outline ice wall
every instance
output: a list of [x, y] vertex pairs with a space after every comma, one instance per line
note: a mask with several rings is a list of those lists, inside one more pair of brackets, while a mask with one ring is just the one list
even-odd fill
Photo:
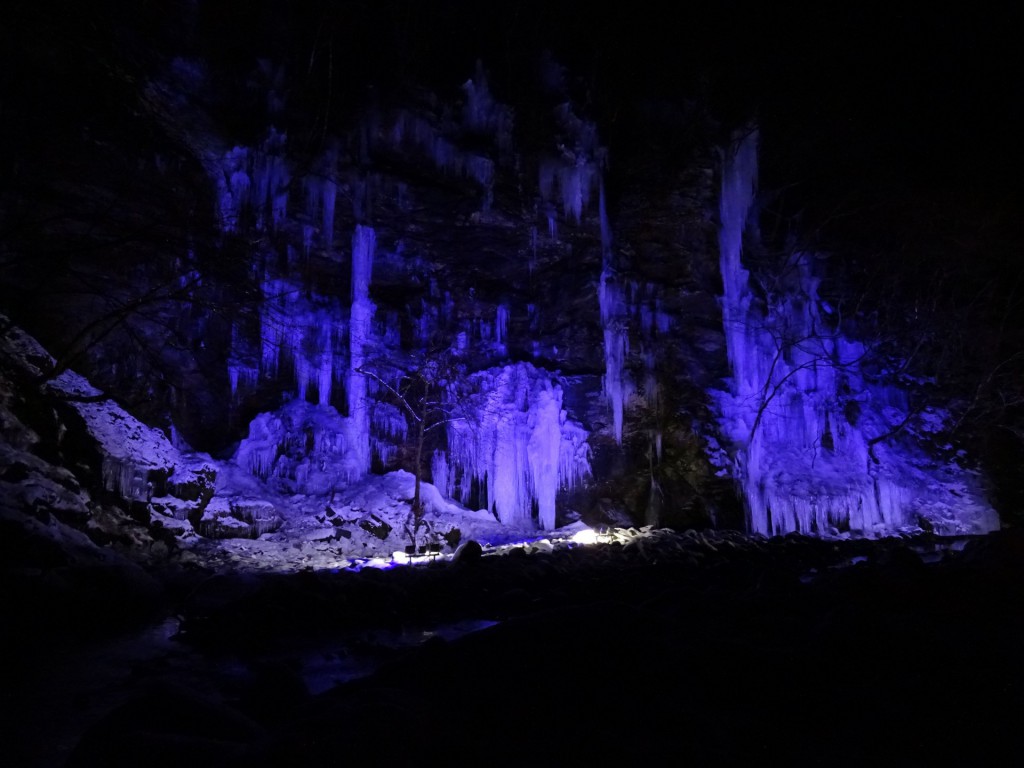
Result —
[[588, 207], [594, 187], [598, 186], [607, 160], [607, 151], [600, 143], [595, 124], [577, 117], [567, 101], [555, 108], [555, 116], [561, 135], [557, 155], [543, 159], [538, 166], [538, 184], [542, 199], [546, 201], [561, 201], [564, 217], [579, 223]]
[[[345, 371], [344, 341], [346, 332], [339, 302], [315, 295], [308, 296], [298, 281], [282, 278], [267, 279], [262, 284], [263, 300], [260, 319], [260, 374], [268, 378], [276, 379], [288, 373], [284, 366], [290, 365], [295, 384], [296, 395], [300, 400], [312, 399], [314, 390], [318, 404], [331, 405], [335, 383], [341, 382]], [[233, 389], [253, 382], [240, 372], [246, 365], [236, 362], [231, 364], [240, 371], [231, 375]]]
[[271, 127], [264, 141], [255, 148], [236, 146], [224, 152], [220, 160], [208, 164], [217, 188], [217, 215], [223, 232], [238, 232], [247, 213], [252, 217], [253, 224], [258, 231], [274, 230], [284, 222], [287, 212], [291, 173], [285, 158], [286, 136]]
[[[370, 129], [367, 133], [395, 148], [407, 148], [426, 154], [437, 168], [449, 176], [470, 178], [482, 188], [481, 214], [489, 213], [493, 204], [494, 188], [497, 165], [513, 162], [513, 113], [511, 108], [496, 101], [490, 93], [482, 64], [478, 60], [474, 78], [466, 81], [462, 87], [465, 97], [460, 121], [428, 119], [415, 113], [403, 110], [396, 114], [389, 130], [380, 132]], [[481, 140], [493, 146], [481, 146]], [[466, 149], [467, 142], [474, 149]]]
[[767, 299], [755, 293], [742, 257], [756, 195], [758, 132], [752, 131], [737, 139], [727, 156], [722, 175], [719, 245], [724, 292], [721, 304], [731, 375], [727, 391], [715, 392], [725, 434], [732, 442], [736, 476], [747, 504], [749, 530], [768, 535], [796, 532], [822, 534], [846, 531], [860, 535], [881, 535], [922, 525], [946, 534], [983, 532], [998, 527], [997, 516], [985, 500], [978, 477], [952, 461], [939, 460], [925, 448], [942, 416], [934, 411], [912, 412], [907, 395], [894, 396], [894, 384], [869, 380], [860, 365], [870, 350], [841, 334], [828, 317], [818, 294], [817, 260], [811, 254], [793, 253], [775, 276], [775, 291]]
[[240, 444], [234, 458], [236, 464], [265, 482], [277, 492], [291, 494], [325, 495], [350, 483], [355, 470], [348, 441], [348, 423], [334, 408], [315, 405], [296, 399], [274, 412], [260, 414], [251, 422], [248, 435]]
[[513, 114], [511, 108], [496, 101], [491, 94], [488, 86], [486, 74], [482, 62], [477, 60], [474, 78], [466, 81], [462, 86], [466, 97], [463, 109], [463, 127], [469, 131], [492, 136], [498, 149], [504, 156], [513, 150]]
[[275, 230], [286, 220], [291, 174], [285, 159], [286, 135], [271, 128], [267, 137], [258, 151], [254, 153], [252, 174], [253, 178], [250, 202], [256, 216], [256, 226], [258, 230]]
[[527, 363], [519, 363], [476, 373], [453, 387], [449, 394], [451, 420], [448, 424], [448, 458], [435, 455], [433, 465], [436, 485], [458, 494], [463, 503], [470, 503], [475, 488], [491, 512], [505, 525], [551, 530], [555, 527], [557, 494], [560, 488], [573, 488], [590, 474], [590, 454], [586, 431], [568, 417], [562, 406], [562, 388], [554, 376]]
[[[364, 368], [377, 340], [373, 330], [374, 305], [369, 295], [376, 239], [373, 228], [358, 225], [352, 237], [351, 300], [347, 322], [340, 302], [306, 292], [297, 282], [287, 278], [266, 279], [263, 285], [264, 300], [260, 326], [259, 372], [262, 377], [287, 381], [289, 365], [294, 379], [294, 399], [284, 408], [257, 416], [236, 454], [235, 462], [264, 481], [286, 482], [294, 492], [319, 493], [358, 481], [370, 471], [373, 452], [386, 464], [394, 457], [395, 441], [405, 438], [406, 425], [403, 417], [372, 398]], [[233, 389], [250, 383], [250, 366], [235, 361], [228, 374]], [[333, 405], [345, 402], [348, 416], [341, 416]], [[344, 385], [344, 395], [334, 393]]]
[[352, 243], [352, 298], [349, 333], [350, 347], [350, 365], [348, 377], [349, 442], [355, 455], [353, 462], [356, 470], [361, 476], [369, 471], [371, 459], [370, 446], [370, 405], [367, 388], [367, 378], [362, 371], [371, 343], [372, 320], [375, 307], [369, 296], [369, 292], [376, 241], [375, 231], [370, 227], [359, 225], [354, 233]]
[[625, 286], [614, 272], [610, 225], [606, 214], [603, 184], [600, 191], [599, 205], [602, 248], [602, 270], [599, 280], [598, 293], [600, 314], [603, 333], [605, 365], [605, 374], [602, 381], [603, 391], [612, 413], [613, 433], [617, 443], [622, 444], [625, 406], [632, 389], [626, 368], [626, 358], [629, 352], [628, 309]]
[[319, 221], [319, 241], [323, 248], [328, 251], [333, 247], [334, 237], [334, 227], [338, 187], [336, 180], [338, 158], [336, 149], [330, 148], [317, 160], [311, 173], [304, 178], [304, 186], [306, 201], [306, 216], [308, 220], [304, 234], [304, 248], [308, 254], [316, 228], [315, 223]]

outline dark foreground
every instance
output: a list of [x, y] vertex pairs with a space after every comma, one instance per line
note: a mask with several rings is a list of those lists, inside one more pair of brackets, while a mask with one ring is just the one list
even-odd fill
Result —
[[[1004, 531], [947, 551], [939, 539], [828, 543], [795, 536], [767, 541], [724, 534], [670, 534], [638, 539], [628, 545], [480, 558], [394, 570], [251, 577], [197, 572], [167, 573], [148, 587], [87, 584], [99, 576], [86, 573], [79, 595], [37, 583], [5, 608], [20, 628], [3, 632], [14, 648], [4, 656], [7, 766], [200, 766], [413, 765], [741, 764], [757, 760], [791, 765], [934, 764], [996, 765], [1017, 751], [1024, 687], [1024, 534]], [[357, 659], [365, 675], [342, 684], [311, 691], [309, 666], [316, 657], [326, 662], [326, 677]], [[169, 616], [176, 636], [147, 650], [138, 626]], [[497, 622], [459, 637], [431, 631], [461, 621]], [[47, 610], [32, 611], [32, 600], [48, 600]], [[96, 625], [119, 626], [120, 640]], [[107, 671], [87, 674], [102, 658]]]

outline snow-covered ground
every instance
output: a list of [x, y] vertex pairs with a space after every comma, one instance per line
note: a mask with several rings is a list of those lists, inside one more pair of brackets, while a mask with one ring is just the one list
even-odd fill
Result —
[[[501, 524], [487, 511], [470, 509], [443, 497], [432, 484], [423, 482], [420, 489], [425, 511], [417, 523], [411, 509], [415, 480], [411, 473], [400, 470], [383, 475], [370, 475], [358, 483], [335, 492], [332, 498], [297, 495], [290, 497], [263, 497], [282, 517], [280, 528], [254, 538], [211, 539], [192, 536], [181, 539], [182, 558], [187, 561], [193, 558], [218, 567], [279, 571], [307, 569], [357, 569], [365, 567], [390, 567], [397, 564], [420, 564], [453, 557], [469, 541], [480, 545], [482, 555], [516, 545], [542, 549], [573, 541], [573, 537], [590, 529], [579, 521], [549, 532]], [[244, 487], [246, 480], [227, 480], [227, 487]], [[226, 474], [242, 472], [238, 467], [224, 467]]]

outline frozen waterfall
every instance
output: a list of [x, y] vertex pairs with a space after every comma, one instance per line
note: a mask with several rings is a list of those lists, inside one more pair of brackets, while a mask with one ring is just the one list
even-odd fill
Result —
[[289, 185], [291, 177], [285, 158], [286, 136], [271, 128], [262, 144], [254, 149], [236, 146], [224, 152], [220, 160], [206, 163], [216, 185], [217, 215], [222, 232], [239, 232], [246, 211], [253, 217], [256, 229], [260, 231], [274, 230], [282, 224], [287, 214]]
[[[339, 303], [316, 295], [307, 297], [300, 284], [291, 279], [264, 279], [262, 290], [264, 299], [260, 319], [260, 355], [259, 370], [264, 377], [275, 378], [288, 372], [282, 369], [283, 362], [291, 363], [298, 399], [304, 400], [315, 390], [318, 404], [331, 405], [334, 383], [345, 369], [341, 367], [341, 350], [345, 329], [340, 319], [341, 309]], [[240, 366], [239, 372], [232, 375], [232, 394], [239, 385], [252, 385], [254, 377], [251, 372], [243, 374]]]
[[603, 391], [612, 413], [613, 431], [616, 443], [621, 445], [623, 437], [624, 416], [626, 403], [633, 389], [626, 367], [626, 359], [629, 352], [628, 317], [628, 304], [623, 283], [617, 279], [613, 266], [613, 256], [610, 224], [606, 213], [604, 187], [600, 184], [599, 213], [602, 250], [602, 268], [598, 288], [599, 307], [604, 340], [605, 374], [602, 381]]
[[[590, 474], [590, 454], [586, 430], [568, 418], [562, 407], [562, 388], [554, 376], [528, 363], [519, 363], [475, 373], [448, 394], [453, 414], [448, 427], [449, 458], [435, 456], [433, 466], [436, 484], [460, 495], [462, 503], [470, 503], [475, 487], [488, 507], [503, 524], [551, 530], [555, 527], [558, 489], [575, 487]], [[453, 475], [462, 481], [455, 484]]]
[[351, 482], [350, 451], [347, 434], [348, 420], [342, 418], [333, 407], [312, 405], [298, 398], [274, 412], [258, 414], [251, 422], [248, 435], [240, 444], [234, 458], [235, 463], [280, 493], [290, 494], [325, 495]]
[[371, 462], [370, 443], [370, 412], [366, 376], [361, 370], [366, 361], [367, 350], [370, 346], [373, 316], [375, 307], [369, 296], [369, 292], [376, 241], [375, 231], [367, 226], [360, 225], [356, 227], [352, 242], [352, 302], [350, 316], [350, 368], [347, 387], [350, 431], [349, 443], [355, 455], [354, 468], [357, 475], [364, 475], [369, 471]]
[[[388, 439], [404, 437], [406, 423], [379, 403], [375, 409], [362, 368], [374, 343], [372, 322], [375, 308], [369, 294], [376, 240], [373, 228], [358, 225], [352, 239], [352, 300], [346, 329], [340, 304], [315, 295], [307, 297], [299, 285], [284, 279], [264, 280], [264, 305], [261, 317], [261, 344], [260, 371], [264, 377], [275, 378], [285, 373], [281, 363], [288, 360], [294, 368], [295, 398], [278, 411], [258, 415], [251, 424], [249, 436], [241, 442], [235, 461], [261, 480], [287, 483], [292, 492], [323, 493], [357, 481], [369, 473], [373, 447], [386, 463], [392, 446]], [[333, 404], [335, 384], [344, 384], [348, 416], [342, 418]], [[232, 375], [233, 387], [242, 380], [241, 369]], [[315, 387], [317, 406], [309, 404]], [[346, 330], [348, 343], [347, 362], [344, 347]], [[380, 436], [376, 438], [371, 434], [375, 427]]]
[[747, 220], [753, 215], [757, 175], [758, 133], [753, 131], [739, 139], [727, 157], [722, 176], [719, 245], [724, 293], [721, 304], [731, 375], [727, 391], [714, 392], [726, 437], [732, 441], [736, 477], [746, 502], [750, 531], [768, 535], [796, 532], [819, 534], [845, 532], [872, 537], [922, 525], [944, 534], [986, 532], [999, 526], [996, 514], [984, 500], [978, 476], [955, 463], [936, 460], [923, 447], [942, 415], [933, 410], [912, 411], [905, 396], [893, 397], [893, 383], [869, 380], [860, 366], [869, 350], [834, 329], [818, 295], [816, 260], [812, 254], [792, 253], [779, 288], [766, 300], [755, 293], [742, 259], [744, 238], [753, 239]]

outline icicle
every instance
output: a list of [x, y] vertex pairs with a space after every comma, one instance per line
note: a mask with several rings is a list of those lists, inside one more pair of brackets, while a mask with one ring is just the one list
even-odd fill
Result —
[[[725, 431], [735, 445], [736, 477], [747, 503], [749, 529], [762, 534], [851, 532], [867, 536], [882, 535], [913, 524], [918, 516], [929, 519], [936, 530], [990, 530], [999, 524], [974, 478], [958, 468], [930, 459], [905, 435], [874, 442], [906, 418], [907, 400], [895, 395], [876, 396], [877, 389], [866, 384], [860, 369], [863, 347], [838, 335], [818, 333], [825, 326], [818, 314], [822, 304], [817, 295], [819, 280], [808, 254], [792, 254], [786, 286], [767, 302], [755, 294], [742, 261], [743, 240], [756, 234], [746, 232], [753, 207], [757, 173], [757, 132], [744, 135], [729, 155], [722, 176], [719, 246], [724, 291], [722, 309], [731, 375], [729, 392], [715, 393]], [[856, 404], [856, 417], [846, 406]]]
[[237, 231], [242, 211], [248, 203], [251, 182], [248, 174], [249, 164], [248, 149], [237, 146], [225, 153], [220, 163], [220, 168], [216, 178], [218, 189], [218, 207], [217, 214], [223, 232]]
[[375, 231], [370, 227], [359, 225], [354, 233], [352, 243], [352, 299], [349, 330], [350, 344], [350, 367], [348, 385], [348, 403], [351, 434], [349, 443], [353, 452], [351, 471], [353, 479], [364, 475], [370, 470], [370, 420], [366, 376], [360, 371], [366, 360], [366, 351], [369, 346], [373, 315], [375, 308], [369, 297], [369, 292], [376, 241]]
[[241, 442], [234, 458], [235, 463], [256, 477], [270, 484], [277, 492], [289, 494], [322, 495], [344, 485], [349, 480], [350, 450], [345, 434], [348, 420], [341, 417], [335, 409], [310, 404], [296, 398], [274, 413], [259, 414], [251, 423], [248, 436]]
[[333, 385], [333, 356], [329, 348], [321, 354], [320, 364], [317, 370], [317, 377], [318, 403], [325, 406], [330, 405]]
[[371, 427], [379, 434], [389, 439], [404, 441], [407, 435], [408, 423], [403, 411], [389, 403], [378, 401], [373, 404]]
[[599, 211], [604, 266], [599, 281], [598, 292], [600, 315], [603, 327], [605, 358], [605, 374], [603, 378], [603, 390], [611, 408], [613, 424], [613, 433], [617, 443], [622, 444], [625, 406], [632, 389], [626, 370], [626, 357], [629, 351], [629, 340], [627, 326], [628, 310], [623, 287], [614, 277], [611, 265], [612, 257], [611, 233], [604, 202], [604, 188], [601, 184]]
[[[557, 491], [561, 488], [571, 488], [590, 474], [586, 433], [581, 426], [568, 420], [562, 408], [562, 389], [549, 374], [525, 362], [474, 374], [464, 386], [448, 394], [461, 417], [449, 425], [449, 461], [462, 470], [462, 499], [468, 499], [470, 485], [476, 481], [486, 493], [487, 505], [503, 524], [548, 529], [555, 527]], [[534, 504], [538, 511], [537, 521], [533, 520]]]
[[368, 299], [371, 279], [376, 241], [375, 231], [371, 227], [360, 225], [355, 230], [352, 243], [352, 297], [353, 303]]
[[286, 141], [286, 136], [271, 128], [260, 149], [253, 154], [253, 190], [251, 205], [257, 217], [258, 229], [263, 229], [268, 215], [272, 228], [276, 229], [285, 219], [287, 212], [288, 188], [290, 177], [283, 154]]
[[439, 450], [435, 450], [433, 454], [431, 466], [431, 473], [432, 483], [438, 490], [442, 498], [449, 498], [453, 484], [452, 479], [449, 475], [449, 469], [446, 452]]
[[498, 345], [504, 345], [506, 340], [509, 315], [509, 311], [506, 305], [502, 304], [497, 306], [497, 314], [495, 328], [495, 340]]
[[311, 378], [311, 368], [305, 356], [299, 355], [294, 356], [294, 375], [297, 386], [297, 398], [303, 401], [307, 399], [308, 388]]
[[[306, 199], [306, 215], [310, 222], [320, 221], [321, 229], [321, 240], [324, 247], [329, 250], [333, 244], [336, 201], [338, 189], [336, 179], [338, 150], [332, 146], [316, 162], [313, 172], [304, 178], [303, 183]], [[304, 247], [308, 255], [313, 233], [304, 232]], [[303, 227], [311, 227], [308, 223]]]
[[484, 189], [485, 195], [483, 205], [483, 212], [489, 212], [493, 198], [494, 162], [488, 158], [475, 155], [471, 155], [466, 158], [465, 165], [466, 175], [475, 180]]
[[309, 258], [313, 242], [315, 231], [315, 227], [309, 224], [304, 224], [302, 229], [303, 233], [303, 253], [306, 258]]
[[237, 392], [240, 387], [252, 387], [257, 383], [259, 375], [258, 369], [252, 366], [238, 363], [232, 363], [228, 365], [229, 381], [232, 399], [236, 396]]
[[147, 470], [136, 466], [133, 462], [105, 454], [102, 459], [101, 474], [104, 488], [115, 493], [119, 496], [129, 500], [146, 498], [146, 485], [148, 474]]
[[184, 453], [191, 453], [193, 449], [182, 436], [174, 424], [171, 424], [170, 429], [170, 444], [177, 450]]
[[500, 150], [506, 152], [511, 149], [512, 131], [512, 118], [510, 109], [497, 103], [490, 94], [484, 69], [479, 59], [476, 63], [476, 73], [474, 78], [464, 83], [463, 89], [466, 94], [466, 100], [463, 110], [463, 121], [465, 126], [474, 131], [487, 133], [493, 135]]
[[322, 218], [322, 236], [325, 248], [329, 250], [333, 245], [335, 211], [337, 190], [337, 185], [332, 179], [327, 179], [323, 181], [322, 198], [322, 203], [323, 207]]
[[398, 454], [398, 446], [390, 441], [379, 438], [375, 436], [371, 436], [370, 442], [372, 455], [376, 457], [378, 461], [385, 469], [390, 468]]
[[663, 310], [660, 298], [656, 303], [655, 308], [655, 326], [658, 334], [665, 335], [671, 332], [673, 323], [672, 317]]
[[476, 80], [468, 80], [461, 86], [466, 95], [466, 103], [463, 109], [463, 121], [467, 128], [474, 130], [484, 130], [489, 129], [495, 107], [495, 101], [487, 87], [487, 81], [483, 71], [483, 64], [478, 60], [476, 64]]

